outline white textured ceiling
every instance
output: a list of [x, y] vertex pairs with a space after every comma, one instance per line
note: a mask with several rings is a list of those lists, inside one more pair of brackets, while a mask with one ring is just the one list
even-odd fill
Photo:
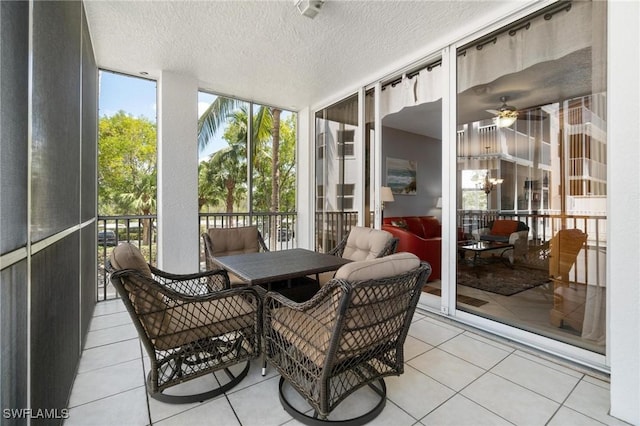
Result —
[[316, 19], [309, 19], [298, 12], [293, 1], [84, 1], [98, 66], [102, 68], [136, 75], [143, 71], [156, 78], [162, 70], [193, 75], [200, 81], [200, 87], [219, 93], [295, 110], [324, 100], [336, 93], [349, 90], [380, 76], [383, 71], [392, 71], [394, 64], [405, 64], [430, 45], [451, 41], [450, 37], [472, 22], [481, 22], [486, 16], [494, 16], [500, 7], [513, 8], [516, 1], [326, 1]]

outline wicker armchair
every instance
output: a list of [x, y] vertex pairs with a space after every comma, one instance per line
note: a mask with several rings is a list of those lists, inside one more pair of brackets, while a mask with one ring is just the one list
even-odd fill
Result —
[[[369, 386], [381, 397], [372, 410], [353, 419], [341, 420], [341, 424], [359, 425], [370, 421], [383, 410], [386, 399], [386, 388], [383, 377], [402, 374], [404, 369], [403, 345], [422, 289], [431, 271], [430, 266], [411, 253], [399, 253], [382, 258], [349, 263], [341, 268], [333, 279], [306, 303], [295, 303], [276, 293], [268, 292], [264, 302], [264, 320], [265, 358], [280, 372], [280, 400], [286, 411], [298, 420], [308, 424], [318, 424], [333, 421], [327, 419], [335, 407], [351, 394], [365, 385]], [[285, 396], [283, 389], [286, 383], [295, 389], [314, 410], [313, 418], [303, 413], [310, 407], [294, 407]]]
[[[245, 253], [254, 253], [262, 251], [269, 251], [260, 232], [256, 226], [248, 226], [246, 227], [224, 228], [209, 228], [207, 232], [202, 234], [205, 251], [206, 270], [219, 269], [213, 260], [217, 256], [224, 256]], [[238, 278], [233, 274], [229, 274], [230, 282], [230, 286], [244, 285], [243, 281]]]
[[[248, 373], [250, 360], [259, 356], [261, 344], [261, 298], [255, 289], [247, 287], [234, 289], [217, 290], [228, 286], [229, 280], [226, 271], [217, 270], [187, 275], [177, 275], [166, 273], [147, 264], [138, 249], [129, 243], [123, 243], [112, 251], [109, 268], [112, 283], [120, 295], [132, 319], [150, 359], [150, 371], [147, 377], [147, 390], [150, 396], [163, 402], [174, 403], [186, 403], [202, 401], [223, 393], [241, 381]], [[173, 395], [165, 392], [168, 388], [218, 370], [224, 370], [231, 381], [207, 392], [191, 395]], [[228, 368], [242, 362], [247, 363], [241, 373], [234, 375]]]

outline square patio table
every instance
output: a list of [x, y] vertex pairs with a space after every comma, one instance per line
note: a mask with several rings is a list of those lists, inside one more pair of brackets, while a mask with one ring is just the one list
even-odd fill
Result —
[[336, 256], [299, 248], [287, 250], [253, 253], [216, 257], [212, 260], [219, 266], [234, 274], [249, 285], [269, 285], [274, 282], [288, 281], [290, 283], [292, 279], [318, 274], [324, 272], [337, 270], [343, 265], [351, 262], [351, 260]]

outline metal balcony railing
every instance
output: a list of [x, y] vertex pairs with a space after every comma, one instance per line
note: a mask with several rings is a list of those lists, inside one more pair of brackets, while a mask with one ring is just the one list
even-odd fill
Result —
[[[117, 294], [105, 272], [105, 265], [114, 247], [121, 242], [130, 242], [135, 244], [141, 251], [143, 255], [152, 265], [156, 265], [158, 252], [157, 243], [157, 229], [156, 216], [128, 215], [124, 216], [98, 216], [97, 275], [97, 297], [99, 301], [117, 298]], [[275, 213], [199, 213], [199, 227], [200, 233], [206, 232], [209, 227], [216, 227], [257, 226], [270, 250], [281, 250], [297, 247], [295, 235], [297, 212]], [[204, 267], [204, 249], [202, 239], [199, 237], [200, 257], [202, 267]]]

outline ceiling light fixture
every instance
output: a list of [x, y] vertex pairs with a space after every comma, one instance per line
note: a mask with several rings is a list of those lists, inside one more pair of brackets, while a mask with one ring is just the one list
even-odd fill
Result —
[[496, 117], [494, 117], [494, 122], [498, 128], [502, 128], [509, 127], [514, 124], [518, 117], [518, 113], [514, 107], [506, 104], [508, 97], [503, 95], [500, 99], [502, 105], [496, 113]]
[[303, 15], [308, 17], [312, 19], [318, 14], [324, 3], [324, 0], [294, 0], [294, 3], [299, 12]]

